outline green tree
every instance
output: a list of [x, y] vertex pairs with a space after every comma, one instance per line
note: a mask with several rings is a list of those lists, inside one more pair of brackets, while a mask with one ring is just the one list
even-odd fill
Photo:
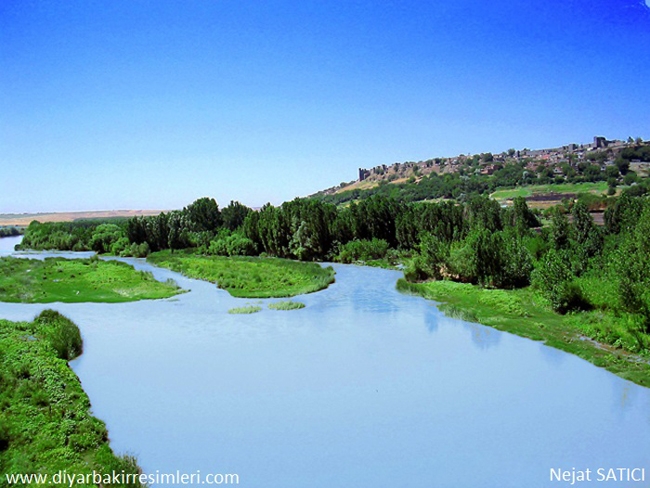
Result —
[[121, 238], [126, 236], [121, 227], [115, 224], [101, 224], [96, 227], [90, 240], [90, 245], [91, 249], [100, 254], [111, 252], [111, 247]]
[[248, 207], [236, 201], [231, 201], [229, 205], [221, 210], [221, 214], [224, 226], [231, 230], [235, 230], [242, 226], [247, 216], [252, 210]]
[[182, 210], [186, 215], [190, 230], [197, 231], [210, 231], [215, 232], [222, 224], [222, 219], [218, 204], [213, 198], [203, 197], [195, 201]]
[[562, 313], [566, 313], [572, 310], [587, 309], [588, 305], [582, 294], [580, 289], [574, 280], [570, 265], [566, 256], [552, 248], [544, 257], [532, 274], [532, 283], [548, 300], [553, 310]]

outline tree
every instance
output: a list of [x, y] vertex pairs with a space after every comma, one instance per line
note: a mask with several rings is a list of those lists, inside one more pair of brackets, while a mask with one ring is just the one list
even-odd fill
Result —
[[590, 214], [586, 205], [579, 200], [572, 208], [573, 226], [573, 236], [575, 240], [585, 251], [588, 257], [592, 257], [601, 252], [603, 243], [602, 234], [594, 222]]
[[626, 175], [629, 170], [630, 165], [629, 161], [621, 156], [620, 156], [615, 159], [615, 164], [619, 171], [621, 175]]
[[638, 176], [635, 172], [631, 171], [628, 171], [624, 178], [624, 184], [629, 186], [630, 185], [631, 185], [639, 180]]
[[189, 247], [188, 230], [189, 226], [186, 220], [186, 213], [179, 211], [173, 211], [168, 214], [167, 223], [168, 230], [167, 231], [167, 246], [172, 252], [178, 249], [182, 249]]
[[626, 233], [632, 231], [635, 227], [644, 207], [642, 199], [633, 197], [626, 190], [614, 204], [609, 206], [605, 212], [604, 216], [606, 232], [610, 234], [618, 234], [622, 232]]
[[532, 274], [532, 282], [535, 287], [541, 291], [545, 298], [549, 300], [552, 309], [560, 313], [565, 313], [572, 310], [584, 309], [588, 308], [588, 304], [582, 295], [581, 291], [573, 279], [573, 275], [568, 260], [565, 255], [552, 249], [544, 257], [537, 268]]
[[243, 225], [247, 215], [253, 210], [237, 201], [231, 201], [230, 204], [221, 211], [221, 216], [225, 227], [231, 230], [235, 230]]
[[650, 205], [646, 204], [633, 232], [627, 235], [616, 259], [616, 268], [619, 274], [619, 284], [618, 288], [620, 303], [623, 309], [633, 313], [639, 314], [643, 317], [645, 333], [650, 333]]
[[91, 249], [100, 254], [110, 252], [112, 245], [122, 237], [124, 237], [124, 233], [118, 225], [112, 224], [99, 224], [96, 228], [91, 237], [90, 244]]
[[514, 228], [517, 235], [522, 237], [528, 234], [530, 228], [535, 227], [539, 227], [540, 223], [535, 214], [531, 211], [527, 205], [525, 198], [521, 197], [515, 197], [511, 213], [511, 219], [510, 223]]
[[424, 273], [436, 279], [442, 279], [444, 272], [448, 265], [450, 247], [449, 243], [441, 239], [437, 236], [428, 232], [423, 234], [420, 244], [420, 251], [424, 266]]
[[558, 250], [567, 249], [570, 245], [570, 230], [569, 221], [564, 213], [560, 208], [556, 207], [552, 209], [550, 232], [550, 240], [554, 249]]
[[205, 197], [196, 200], [182, 210], [187, 216], [189, 226], [191, 231], [209, 231], [216, 232], [222, 223], [222, 219], [217, 202], [212, 198]]

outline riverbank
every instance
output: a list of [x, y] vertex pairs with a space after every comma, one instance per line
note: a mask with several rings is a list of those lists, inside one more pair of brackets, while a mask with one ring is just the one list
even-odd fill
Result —
[[605, 317], [605, 312], [585, 312], [563, 315], [552, 312], [544, 304], [542, 299], [529, 289], [507, 290], [490, 290], [467, 284], [445, 281], [436, 281], [421, 283], [411, 283], [401, 278], [397, 283], [397, 289], [402, 292], [413, 294], [441, 303], [440, 310], [449, 316], [472, 322], [476, 322], [524, 337], [543, 342], [547, 345], [576, 355], [625, 379], [646, 387], [650, 387], [650, 355], [633, 353], [611, 345], [600, 343], [589, 338], [583, 329], [588, 329], [590, 321], [599, 320], [613, 320], [613, 317]]
[[[0, 409], [0, 472], [4, 476], [0, 484], [4, 486], [6, 474], [39, 474], [52, 476], [63, 470], [70, 474], [88, 475], [94, 472], [108, 475], [114, 471], [128, 473], [134, 476], [141, 472], [132, 456], [116, 456], [109, 447], [106, 425], [90, 414], [90, 402], [79, 380], [66, 362], [81, 353], [81, 340], [78, 328], [67, 318], [52, 310], [45, 310], [32, 322], [12, 322], [0, 319]], [[69, 486], [68, 479], [56, 484], [51, 478], [45, 484], [52, 486]], [[140, 482], [114, 485], [122, 487], [141, 487]], [[77, 483], [76, 486], [96, 486], [92, 483]], [[30, 484], [24, 481], [14, 483], [19, 486]]]
[[227, 290], [233, 297], [250, 298], [284, 298], [314, 292], [327, 288], [334, 280], [334, 271], [332, 267], [323, 268], [319, 264], [311, 262], [301, 262], [277, 258], [204, 256], [180, 251], [172, 253], [168, 250], [149, 254], [147, 261], [157, 266], [168, 268], [189, 277], [215, 283], [218, 287]]
[[156, 281], [150, 273], [138, 272], [130, 265], [117, 261], [103, 261], [96, 258], [71, 260], [62, 258], [49, 258], [42, 260], [2, 257], [0, 261], [0, 301], [30, 303], [75, 302], [102, 302], [113, 303], [133, 301], [145, 299], [158, 299], [171, 297], [183, 291], [172, 281], [164, 283]]

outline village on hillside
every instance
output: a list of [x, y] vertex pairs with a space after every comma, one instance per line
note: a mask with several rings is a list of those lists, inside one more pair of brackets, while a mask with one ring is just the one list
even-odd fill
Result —
[[[520, 166], [532, 176], [542, 174], [557, 179], [560, 183], [564, 178], [583, 172], [587, 167], [591, 166], [605, 172], [608, 166], [614, 166], [622, 151], [650, 145], [650, 141], [644, 141], [640, 137], [623, 140], [610, 140], [601, 136], [595, 136], [593, 142], [585, 144], [568, 144], [561, 147], [531, 150], [526, 148], [519, 150], [512, 149], [496, 154], [488, 153], [460, 155], [448, 158], [440, 157], [417, 162], [397, 162], [390, 165], [379, 165], [370, 169], [358, 168], [358, 180], [341, 184], [320, 192], [326, 195], [348, 190], [368, 188], [385, 181], [391, 183], [416, 182], [423, 177], [432, 174], [459, 173], [463, 175], [482, 175], [489, 176], [508, 165], [515, 164]], [[650, 172], [650, 158], [633, 158], [629, 162], [629, 170], [641, 176], [647, 176]]]

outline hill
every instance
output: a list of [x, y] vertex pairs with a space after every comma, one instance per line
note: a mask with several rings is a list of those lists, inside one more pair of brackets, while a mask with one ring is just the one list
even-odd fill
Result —
[[[579, 192], [613, 195], [619, 193], [622, 186], [630, 186], [650, 175], [650, 143], [640, 138], [623, 140], [611, 140], [598, 136], [589, 144], [571, 143], [560, 147], [534, 150], [525, 148], [520, 150], [509, 149], [498, 154], [487, 153], [460, 155], [453, 157], [438, 157], [424, 161], [396, 163], [377, 166], [370, 169], [358, 168], [358, 179], [315, 193], [312, 197], [339, 204], [365, 197], [378, 193], [410, 201], [444, 198], [458, 198], [470, 193], [491, 193], [497, 199], [510, 200], [501, 196], [509, 192], [494, 192], [498, 190], [526, 187], [530, 189], [517, 194], [526, 198], [531, 206], [546, 207]], [[574, 188], [577, 183], [583, 186]]]

